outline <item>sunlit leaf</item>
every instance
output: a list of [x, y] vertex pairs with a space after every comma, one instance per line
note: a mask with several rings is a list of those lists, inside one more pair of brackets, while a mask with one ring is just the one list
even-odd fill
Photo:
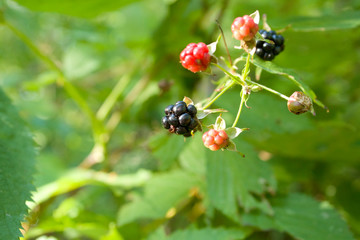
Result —
[[360, 11], [344, 11], [338, 14], [331, 14], [319, 16], [302, 16], [292, 17], [286, 20], [282, 19], [281, 23], [274, 21], [273, 25], [278, 28], [282, 28], [286, 26], [283, 24], [289, 25], [291, 30], [296, 31], [308, 32], [311, 31], [328, 31], [346, 29], [352, 29], [360, 26], [360, 18], [359, 20]]
[[274, 228], [281, 231], [285, 231], [292, 235], [297, 239], [304, 240], [316, 240], [320, 239], [335, 240], [341, 239], [344, 240], [353, 240], [354, 238], [350, 232], [345, 222], [337, 212], [327, 203], [319, 203], [307, 196], [302, 194], [292, 194], [286, 197], [277, 197], [272, 202], [274, 213], [273, 218], [265, 215], [245, 215], [243, 219], [245, 223], [257, 226], [263, 229]]
[[118, 225], [123, 225], [139, 219], [161, 219], [166, 218], [169, 210], [173, 213], [168, 217], [172, 217], [172, 214], [176, 214], [176, 208], [179, 203], [189, 198], [190, 189], [199, 187], [199, 180], [195, 175], [180, 171], [172, 171], [172, 172], [155, 175], [153, 178], [148, 181], [144, 187], [144, 194], [136, 197], [133, 201], [127, 204], [120, 209], [118, 217]]
[[251, 16], [253, 18], [255, 23], [258, 24], [259, 24], [260, 18], [260, 14], [258, 10], [257, 9], [254, 13], [250, 14], [250, 18]]
[[214, 113], [218, 113], [227, 112], [227, 110], [223, 109], [207, 109], [201, 110], [203, 109], [199, 109], [197, 114], [197, 118], [199, 119], [203, 119], [204, 118], [210, 114]]
[[171, 235], [166, 239], [171, 240], [185, 239], [188, 240], [221, 240], [244, 239], [252, 232], [249, 230], [243, 230], [238, 228], [234, 229], [228, 228], [230, 229], [222, 228], [205, 228], [203, 229], [193, 229], [181, 230], [177, 231]]
[[112, 223], [113, 224], [110, 224], [109, 228], [109, 232], [105, 235], [100, 238], [100, 240], [122, 240], [124, 239], [120, 234], [116, 228], [116, 224]]
[[147, 240], [167, 240], [168, 238], [168, 237], [165, 231], [163, 226], [160, 227], [148, 236]]
[[161, 133], [155, 136], [151, 139], [149, 144], [152, 151], [153, 156], [158, 159], [159, 159], [161, 165], [159, 166], [163, 169], [166, 169], [170, 167], [172, 163], [176, 160], [185, 144], [184, 137], [173, 134], [171, 135], [165, 133]]
[[179, 159], [179, 161], [182, 167], [187, 170], [187, 171], [196, 173], [200, 175], [204, 175], [205, 174], [206, 164], [206, 153], [205, 155], [206, 150], [201, 139], [202, 135], [200, 133], [196, 133], [194, 137], [191, 141], [187, 141], [189, 142], [184, 148], [180, 154]]
[[216, 51], [217, 45], [220, 39], [221, 39], [221, 35], [219, 35], [216, 41], [207, 45], [209, 49], [209, 53], [210, 55], [214, 55], [215, 51]]
[[226, 123], [224, 119], [220, 116], [218, 116], [215, 122], [214, 127], [215, 130], [225, 130], [226, 127]]
[[190, 99], [190, 98], [185, 96], [183, 99], [183, 101], [187, 104], [185, 105], [190, 105], [190, 104], [194, 105], [194, 101], [193, 103], [192, 99]]
[[98, 69], [100, 65], [99, 59], [94, 49], [86, 45], [81, 44], [69, 47], [64, 54], [63, 63], [64, 72], [67, 78], [71, 79], [78, 78], [82, 78]]
[[225, 130], [225, 131], [230, 139], [232, 139], [236, 138], [239, 134], [245, 130], [249, 130], [247, 128], [243, 128], [243, 129], [236, 127], [231, 127], [226, 129]]
[[217, 151], [215, 152], [207, 151], [207, 170], [206, 174], [207, 178], [207, 188], [209, 200], [212, 205], [234, 220], [238, 219], [238, 211], [237, 213], [238, 200], [241, 206], [247, 211], [251, 209], [260, 209], [265, 212], [272, 213], [272, 210], [266, 200], [262, 198], [257, 199], [253, 194], [261, 194], [268, 191], [274, 191], [275, 185], [271, 170], [268, 164], [259, 160], [249, 146], [243, 142], [237, 142], [238, 147], [246, 154], [245, 158], [236, 152], [228, 151]]
[[138, 1], [136, 0], [109, 1], [105, 2], [99, 0], [91, 0], [87, 1], [75, 0], [50, 1], [42, 0], [39, 1], [35, 0], [15, 0], [20, 4], [30, 9], [35, 11], [48, 12], [54, 12], [72, 16], [79, 17], [90, 18], [95, 17], [100, 14], [107, 12], [114, 11], [133, 2]]
[[296, 133], [288, 134], [275, 134], [270, 137], [266, 143], [262, 142], [261, 138], [255, 140], [260, 148], [287, 157], [298, 158], [312, 160], [329, 161], [329, 160], [337, 162], [340, 158], [343, 161], [358, 161], [360, 154], [360, 136], [357, 132], [345, 125], [339, 125], [335, 122], [323, 122], [317, 124], [316, 128], [310, 129], [305, 129]]

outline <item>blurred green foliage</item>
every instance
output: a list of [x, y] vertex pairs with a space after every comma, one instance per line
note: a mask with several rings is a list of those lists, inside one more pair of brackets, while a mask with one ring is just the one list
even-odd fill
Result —
[[[266, 239], [277, 240], [296, 239], [313, 240], [352, 239], [360, 237], [360, 178], [359, 89], [360, 63], [360, 4], [359, 0], [253, 1], [210, 0], [70, 1], [0, 0], [1, 17], [0, 34], [0, 86], [11, 99], [33, 134], [37, 150], [34, 202], [29, 204], [30, 211], [24, 225], [24, 239], [103, 239], [197, 239]], [[243, 51], [231, 47], [239, 44], [231, 35], [230, 26], [235, 17], [253, 13], [256, 9], [267, 16], [268, 24], [275, 30], [284, 30], [285, 50], [270, 65], [269, 72], [262, 71], [260, 82], [289, 96], [298, 89], [285, 74], [293, 73], [312, 89], [331, 112], [315, 106], [316, 116], [309, 114], [297, 116], [288, 112], [285, 101], [264, 91], [252, 94], [237, 126], [251, 128], [235, 140], [239, 150], [245, 153], [245, 159], [232, 152], [211, 152], [202, 146], [200, 132], [185, 142], [182, 137], [168, 135], [162, 128], [160, 122], [164, 107], [187, 96], [198, 102], [208, 97], [214, 89], [213, 82], [223, 76], [215, 71], [216, 75], [194, 74], [182, 68], [179, 59], [180, 52], [189, 42], [214, 42], [220, 32], [215, 20], [220, 22], [233, 58], [239, 57]], [[230, 123], [235, 117], [239, 101], [239, 88], [235, 87], [215, 102], [215, 106], [229, 110], [222, 115]], [[216, 54], [225, 56], [224, 44], [220, 41]], [[217, 116], [209, 116], [203, 121], [207, 125], [212, 124]], [[253, 65], [250, 76], [255, 80], [255, 69]], [[8, 198], [1, 193], [0, 202]], [[6, 171], [19, 171], [16, 166]], [[241, 70], [243, 62], [237, 64]]]

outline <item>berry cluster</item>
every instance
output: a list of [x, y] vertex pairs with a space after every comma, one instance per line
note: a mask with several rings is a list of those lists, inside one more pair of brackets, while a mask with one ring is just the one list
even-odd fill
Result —
[[266, 39], [270, 40], [275, 43], [274, 44], [259, 40], [256, 41], [256, 52], [255, 52], [258, 56], [264, 60], [270, 61], [274, 59], [276, 55], [277, 55], [284, 50], [284, 37], [281, 35], [272, 30], [270, 31], [263, 30], [259, 30], [259, 32], [265, 40]]
[[187, 137], [191, 136], [191, 131], [195, 132], [198, 125], [198, 121], [196, 117], [197, 111], [196, 107], [189, 103], [188, 107], [184, 101], [179, 101], [174, 105], [170, 105], [165, 108], [165, 114], [167, 115], [162, 118], [162, 123], [165, 129], [169, 129], [169, 132], [178, 134]]
[[204, 133], [202, 137], [205, 147], [206, 147], [213, 151], [216, 151], [229, 145], [229, 138], [227, 134], [224, 130], [220, 130], [210, 129], [210, 130]]
[[180, 57], [181, 62], [184, 68], [185, 68], [195, 73], [196, 72], [202, 71], [206, 70], [210, 62], [210, 57], [209, 50], [206, 44], [201, 42], [197, 44], [196, 43], [192, 43], [188, 44], [186, 48], [181, 52]]
[[240, 40], [248, 41], [252, 39], [253, 39], [258, 30], [259, 29], [258, 24], [255, 23], [252, 17], [246, 15], [242, 17], [237, 17], [233, 22], [231, 28], [233, 35], [235, 39]]

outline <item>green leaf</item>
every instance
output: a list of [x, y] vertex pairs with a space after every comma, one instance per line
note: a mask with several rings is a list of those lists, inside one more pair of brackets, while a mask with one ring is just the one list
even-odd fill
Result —
[[266, 215], [250, 216], [251, 217], [245, 215], [243, 220], [247, 224], [255, 225], [263, 229], [275, 228], [281, 231], [285, 231], [292, 235], [297, 239], [304, 240], [317, 240], [321, 239], [332, 240], [352, 240], [354, 239], [345, 222], [335, 210], [326, 202], [321, 203], [317, 202], [308, 196], [301, 194], [292, 194], [286, 197], [278, 197], [273, 200], [272, 204], [274, 211], [274, 217], [264, 216]]
[[36, 0], [14, 0], [24, 6], [34, 11], [47, 12], [54, 12], [67, 15], [78, 17], [86, 18], [90, 18], [95, 17], [103, 13], [108, 12], [114, 11], [120, 8], [129, 4], [138, 1], [136, 0], [108, 1], [94, 0], [89, 0], [85, 1], [79, 0], [64, 0], [58, 1]]
[[221, 109], [199, 109], [197, 114], [197, 118], [199, 119], [203, 119], [204, 118], [210, 114], [215, 113], [220, 113], [227, 112], [227, 110]]
[[35, 170], [35, 156], [34, 145], [31, 134], [25, 126], [24, 122], [20, 118], [16, 109], [12, 106], [10, 101], [0, 89], [0, 223], [0, 239], [13, 240], [21, 236], [20, 229], [20, 222], [24, 220], [24, 216], [28, 209], [24, 201], [31, 201], [30, 192], [35, 190], [32, 181]]
[[185, 102], [187, 106], [190, 105], [194, 105], [194, 104], [193, 100], [186, 96], [184, 96], [183, 101]]
[[189, 198], [189, 192], [191, 189], [199, 186], [200, 180], [194, 175], [189, 173], [178, 171], [174, 171], [168, 173], [158, 174], [148, 181], [144, 187], [144, 194], [140, 196], [134, 195], [135, 200], [122, 207], [118, 215], [118, 225], [123, 225], [139, 219], [160, 219], [165, 218], [168, 211], [172, 209], [176, 212], [176, 206], [183, 201]]
[[295, 31], [307, 32], [314, 31], [328, 31], [344, 29], [352, 29], [360, 26], [360, 11], [345, 11], [339, 14], [326, 15], [313, 17], [307, 16], [299, 16], [284, 20], [285, 19], [281, 19], [281, 23], [276, 22], [271, 25], [277, 28], [281, 28], [286, 27], [284, 24], [290, 25], [292, 30]]
[[230, 139], [232, 139], [236, 138], [239, 134], [245, 130], [249, 130], [247, 128], [243, 128], [243, 129], [236, 127], [231, 127], [226, 129], [225, 130], [225, 131]]
[[238, 202], [247, 212], [251, 209], [260, 209], [265, 212], [272, 213], [272, 209], [264, 198], [260, 197], [264, 192], [273, 192], [276, 186], [270, 167], [266, 162], [263, 162], [258, 159], [253, 149], [244, 142], [236, 142], [240, 149], [245, 153], [246, 157], [244, 158], [236, 152], [226, 151], [219, 151], [215, 152], [207, 151], [207, 193], [209, 198], [210, 204], [221, 211], [226, 215], [235, 220], [238, 220], [237, 209]]
[[217, 130], [225, 130], [226, 126], [226, 123], [224, 119], [220, 116], [218, 116], [215, 122], [214, 129]]
[[168, 239], [169, 240], [176, 240], [180, 239], [193, 240], [227, 240], [240, 239], [244, 239], [248, 236], [250, 232], [249, 230], [235, 229], [215, 228], [206, 228], [202, 229], [191, 229], [181, 230], [177, 231], [171, 235]]
[[250, 17], [254, 18], [253, 19], [256, 24], [259, 24], [260, 18], [260, 14], [258, 10], [257, 9], [254, 13], [250, 14]]
[[351, 127], [343, 124], [345, 123], [328, 121], [326, 122], [319, 122], [311, 128], [300, 131], [287, 133], [283, 132], [266, 137], [266, 142], [264, 142], [264, 136], [256, 135], [256, 143], [258, 147], [267, 151], [284, 156], [294, 158], [327, 161], [331, 160], [334, 161], [352, 161], [357, 162], [360, 155], [360, 134]]
[[29, 81], [24, 82], [23, 85], [24, 89], [31, 91], [37, 91], [44, 87], [54, 83], [57, 79], [59, 74], [53, 71], [48, 71], [40, 74], [36, 79]]
[[219, 35], [216, 41], [212, 43], [207, 45], [209, 49], [209, 53], [212, 57], [213, 56], [216, 50], [217, 46], [218, 43], [221, 38], [221, 35]]
[[193, 172], [200, 175], [205, 175], [206, 167], [206, 149], [203, 144], [202, 139], [201, 140], [202, 136], [201, 134], [195, 134], [195, 135], [184, 148], [181, 152], [180, 156], [179, 157], [179, 161], [182, 167], [188, 171]]
[[207, 170], [206, 174], [207, 180], [207, 192], [210, 204], [221, 211], [226, 215], [234, 219], [237, 219], [237, 211], [236, 196], [234, 184], [235, 184], [232, 168], [231, 168], [230, 164], [233, 160], [228, 158], [228, 151], [220, 152], [222, 151], [214, 152], [207, 151]]
[[245, 155], [242, 153], [238, 151], [237, 152], [236, 144], [231, 140], [229, 140], [229, 144], [227, 145], [225, 149], [229, 151], [233, 151], [238, 153], [242, 156], [244, 157]]
[[153, 156], [158, 159], [159, 159], [160, 163], [160, 168], [163, 169], [168, 169], [178, 157], [182, 150], [185, 144], [185, 142], [184, 137], [173, 134], [170, 135], [167, 133], [162, 132], [162, 133], [156, 135], [150, 139], [149, 146], [152, 151]]
[[100, 240], [123, 240], [123, 238], [120, 234], [116, 228], [116, 224], [115, 223], [111, 223], [109, 227], [109, 232], [105, 235], [100, 238]]
[[158, 228], [145, 239], [149, 240], [168, 240], [167, 235], [163, 226], [162, 226]]
[[63, 68], [65, 76], [69, 79], [82, 78], [98, 69], [100, 65], [100, 57], [96, 51], [88, 45], [84, 44], [77, 44], [67, 48], [64, 54], [63, 61]]

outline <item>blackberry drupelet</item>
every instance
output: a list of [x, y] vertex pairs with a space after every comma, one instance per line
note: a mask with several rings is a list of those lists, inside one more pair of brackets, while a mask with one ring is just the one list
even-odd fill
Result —
[[267, 31], [262, 29], [263, 30], [259, 30], [259, 32], [262, 36], [263, 38], [271, 41], [271, 43], [261, 40], [257, 40], [256, 43], [256, 49], [255, 53], [261, 58], [266, 61], [270, 61], [274, 59], [276, 55], [277, 55], [284, 50], [284, 37], [281, 35], [272, 30], [271, 31]]
[[166, 115], [162, 119], [162, 124], [164, 128], [169, 130], [169, 132], [179, 134], [177, 135], [182, 135], [185, 137], [190, 137], [192, 131], [195, 132], [198, 126], [198, 121], [196, 115], [197, 111], [196, 107], [192, 104], [186, 105], [185, 101], [177, 101], [174, 105], [170, 105], [166, 107], [164, 111]]
[[234, 39], [248, 41], [252, 40], [258, 31], [259, 27], [257, 23], [255, 23], [253, 18], [247, 15], [244, 16], [235, 18], [232, 24], [231, 28], [233, 35]]
[[229, 142], [229, 138], [227, 134], [224, 130], [220, 130], [210, 129], [210, 130], [204, 133], [202, 137], [203, 142], [205, 146], [206, 147], [213, 151], [216, 151], [220, 149], [225, 148], [228, 146]]

